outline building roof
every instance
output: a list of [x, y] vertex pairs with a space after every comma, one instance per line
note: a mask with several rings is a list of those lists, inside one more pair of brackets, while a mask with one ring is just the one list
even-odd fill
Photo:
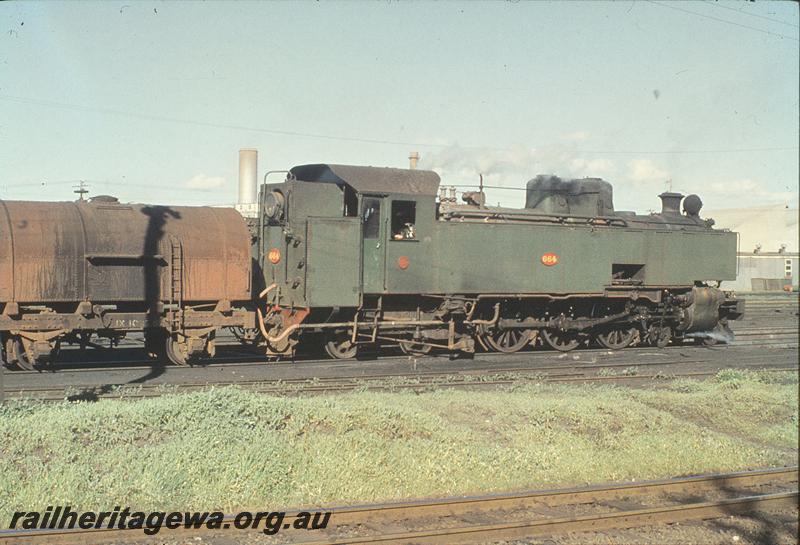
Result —
[[777, 252], [781, 249], [781, 245], [786, 245], [786, 252], [797, 253], [800, 234], [798, 227], [798, 208], [788, 208], [784, 205], [774, 205], [747, 208], [723, 209], [701, 212], [702, 217], [715, 219], [715, 228], [727, 228], [740, 234], [739, 250], [746, 253], [751, 252], [760, 244], [762, 252]]
[[316, 182], [346, 184], [359, 193], [372, 193], [385, 194], [389, 193], [415, 195], [436, 195], [440, 181], [438, 174], [432, 171], [401, 169], [394, 168], [323, 164], [311, 164], [292, 167], [290, 171], [298, 180]]

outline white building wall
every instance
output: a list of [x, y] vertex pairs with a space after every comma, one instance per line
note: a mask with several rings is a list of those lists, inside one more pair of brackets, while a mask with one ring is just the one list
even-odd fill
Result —
[[791, 285], [796, 291], [800, 278], [800, 257], [797, 253], [773, 254], [765, 255], [740, 253], [738, 257], [738, 272], [736, 281], [727, 281], [722, 284], [723, 289], [741, 292], [758, 291], [776, 291], [784, 289], [784, 285]]

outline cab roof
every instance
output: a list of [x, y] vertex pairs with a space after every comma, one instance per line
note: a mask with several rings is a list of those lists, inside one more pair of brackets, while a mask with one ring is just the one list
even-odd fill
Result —
[[436, 196], [440, 181], [439, 175], [432, 171], [403, 169], [383, 167], [374, 167], [326, 164], [310, 164], [293, 167], [289, 172], [298, 180], [310, 182], [332, 183], [349, 186], [359, 193], [422, 195]]

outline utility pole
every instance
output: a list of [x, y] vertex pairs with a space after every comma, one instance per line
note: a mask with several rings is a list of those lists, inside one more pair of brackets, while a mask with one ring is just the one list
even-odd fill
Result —
[[87, 188], [87, 184], [82, 180], [81, 179], [78, 186], [73, 186], [78, 188], [73, 191], [73, 192], [77, 194], [79, 194], [79, 200], [82, 201], [84, 200], [84, 195], [90, 192]]

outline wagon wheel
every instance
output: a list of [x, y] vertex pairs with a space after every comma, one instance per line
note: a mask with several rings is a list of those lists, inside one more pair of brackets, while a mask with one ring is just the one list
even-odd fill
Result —
[[535, 330], [525, 329], [494, 329], [485, 331], [481, 335], [482, 344], [492, 351], [506, 353], [513, 353], [517, 352], [529, 344], [535, 334]]
[[337, 359], [350, 359], [355, 358], [358, 352], [358, 345], [352, 343], [351, 338], [345, 331], [334, 333], [325, 344], [325, 350], [330, 357]]
[[428, 344], [424, 344], [411, 341], [400, 341], [399, 345], [402, 352], [407, 355], [422, 356], [426, 355], [430, 353], [433, 347]]
[[552, 329], [545, 329], [541, 332], [546, 343], [551, 347], [559, 351], [566, 352], [574, 349], [578, 347], [580, 343], [580, 338], [578, 332], [568, 331], [564, 331]]
[[604, 347], [613, 350], [620, 350], [630, 345], [635, 338], [637, 331], [635, 327], [618, 327], [596, 334], [596, 339], [599, 344]]
[[190, 359], [187, 352], [187, 348], [185, 344], [178, 341], [175, 337], [171, 335], [166, 337], [165, 344], [165, 353], [169, 361], [178, 366], [186, 366], [190, 364]]
[[25, 349], [21, 337], [16, 337], [12, 340], [13, 346], [14, 362], [20, 370], [31, 371], [35, 370], [37, 366], [37, 361], [29, 356]]
[[0, 344], [0, 354], [2, 357], [2, 364], [10, 369], [15, 369], [15, 361], [14, 350], [12, 344], [12, 340], [9, 338], [4, 338]]

